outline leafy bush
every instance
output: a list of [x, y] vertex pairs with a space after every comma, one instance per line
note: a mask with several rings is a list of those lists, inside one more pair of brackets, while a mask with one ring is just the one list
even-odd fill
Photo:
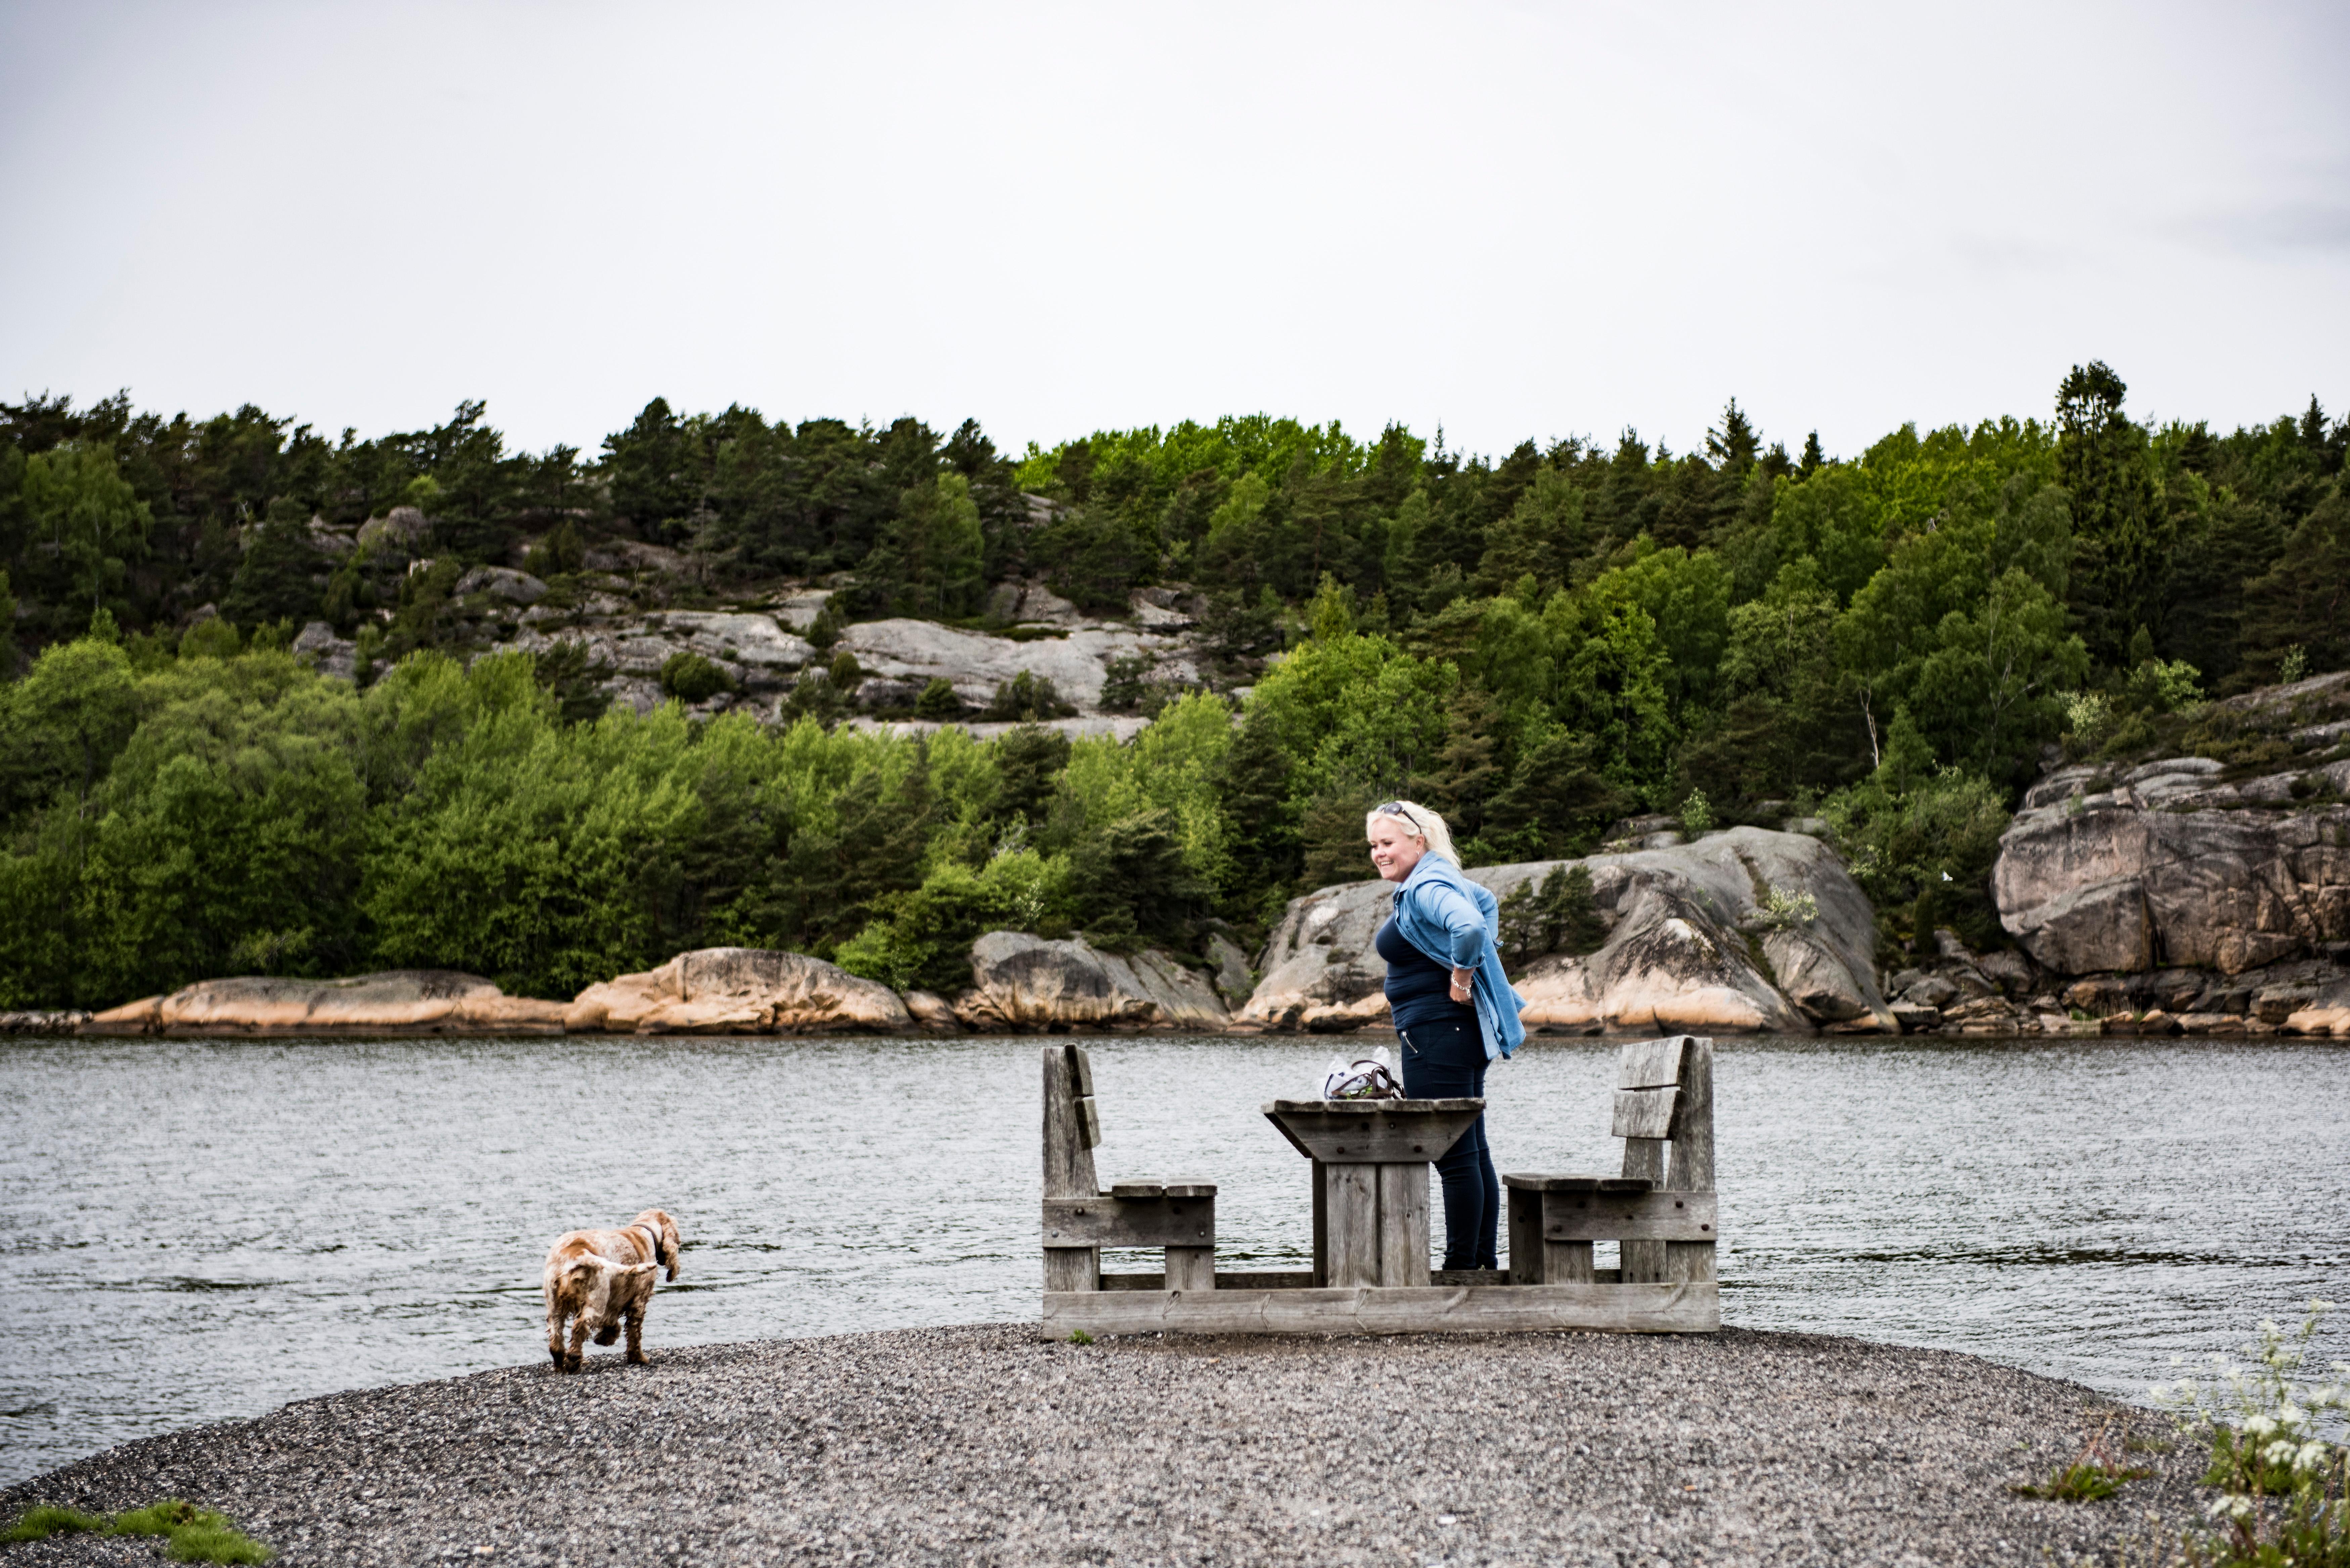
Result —
[[697, 704], [735, 689], [735, 680], [723, 667], [700, 654], [681, 649], [665, 660], [659, 673], [660, 687], [666, 693], [687, 704]]
[[1074, 715], [1077, 709], [1061, 697], [1051, 680], [1023, 670], [1011, 681], [1000, 683], [992, 701], [985, 711], [986, 719], [998, 722], [1032, 722]]
[[914, 713], [917, 719], [937, 722], [946, 722], [961, 717], [964, 711], [964, 705], [951, 681], [941, 678], [933, 678], [926, 686], [916, 701]]

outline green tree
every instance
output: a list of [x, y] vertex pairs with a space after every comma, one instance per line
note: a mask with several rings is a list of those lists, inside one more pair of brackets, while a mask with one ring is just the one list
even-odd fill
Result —
[[146, 556], [152, 520], [151, 508], [121, 476], [112, 450], [105, 446], [71, 442], [32, 456], [25, 463], [21, 492], [25, 531], [35, 545], [50, 554], [63, 580], [57, 587], [74, 604], [92, 610], [122, 595], [127, 563]]
[[227, 619], [247, 626], [288, 619], [299, 625], [313, 618], [319, 609], [321, 562], [308, 533], [307, 510], [287, 497], [271, 502], [265, 520], [255, 528], [221, 609]]
[[2073, 369], [2060, 387], [2057, 399], [2058, 473], [2071, 493], [2075, 555], [2071, 607], [2091, 655], [2102, 663], [2120, 664], [2132, 629], [2160, 620], [2163, 581], [2174, 532], [2158, 506], [2147, 432], [2122, 413], [2126, 384], [2101, 361]]

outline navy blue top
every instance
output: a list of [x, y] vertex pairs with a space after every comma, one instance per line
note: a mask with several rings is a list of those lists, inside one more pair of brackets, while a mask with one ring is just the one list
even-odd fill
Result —
[[1388, 965], [1384, 984], [1393, 1023], [1399, 1030], [1439, 1023], [1465, 1023], [1473, 1029], [1477, 1024], [1473, 1009], [1451, 999], [1451, 970], [1426, 956], [1398, 931], [1391, 918], [1378, 928], [1373, 947]]

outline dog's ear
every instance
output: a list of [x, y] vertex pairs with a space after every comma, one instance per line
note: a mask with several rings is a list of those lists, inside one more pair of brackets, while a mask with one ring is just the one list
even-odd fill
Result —
[[675, 1220], [664, 1211], [657, 1210], [652, 1211], [657, 1217], [657, 1224], [666, 1256], [667, 1277], [671, 1282], [677, 1279], [681, 1263], [681, 1240]]

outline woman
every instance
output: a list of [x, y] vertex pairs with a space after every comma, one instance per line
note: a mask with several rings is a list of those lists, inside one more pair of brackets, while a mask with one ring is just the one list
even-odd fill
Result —
[[[1392, 898], [1392, 914], [1376, 932], [1375, 948], [1387, 965], [1385, 989], [1400, 1043], [1405, 1091], [1414, 1098], [1482, 1096], [1489, 1062], [1513, 1054], [1524, 1036], [1517, 1013], [1525, 1005], [1510, 986], [1498, 955], [1498, 906], [1493, 895], [1461, 874], [1443, 818], [1418, 804], [1398, 799], [1375, 807], [1366, 817], [1371, 857], [1380, 877], [1399, 885]], [[1442, 1184], [1446, 1226], [1444, 1269], [1497, 1268], [1500, 1191], [1481, 1116], [1436, 1164]]]

